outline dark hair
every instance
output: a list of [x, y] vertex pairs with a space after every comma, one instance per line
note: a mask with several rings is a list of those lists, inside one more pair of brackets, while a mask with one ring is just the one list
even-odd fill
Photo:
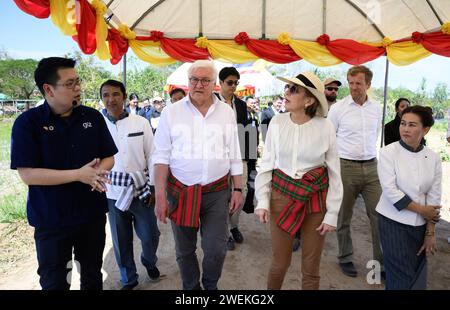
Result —
[[186, 92], [181, 88], [176, 88], [172, 89], [169, 93], [169, 95], [171, 98], [174, 94], [179, 92], [183, 94], [183, 96], [186, 96]]
[[423, 126], [424, 127], [431, 127], [434, 125], [434, 121], [432, 109], [430, 107], [426, 107], [418, 105], [414, 105], [416, 106], [411, 106], [406, 108], [402, 113], [402, 117], [406, 114], [411, 113], [416, 114], [420, 119]]
[[61, 69], [74, 68], [76, 62], [74, 59], [57, 57], [50, 57], [41, 59], [34, 73], [34, 78], [37, 86], [44, 97], [45, 97], [45, 92], [43, 88], [44, 84], [56, 85], [60, 78], [58, 74], [58, 70]]
[[273, 105], [273, 102], [271, 101], [270, 100], [267, 104], [269, 107]]
[[364, 73], [365, 77], [366, 84], [371, 83], [373, 77], [373, 73], [372, 72], [368, 67], [361, 65], [360, 66], [356, 66], [352, 67], [348, 70], [347, 77], [348, 79], [348, 76], [354, 76], [360, 73]]
[[227, 77], [231, 76], [235, 76], [239, 79], [240, 79], [240, 75], [236, 68], [232, 67], [224, 67], [219, 73], [219, 79], [220, 81], [224, 81]]
[[275, 101], [279, 99], [281, 100], [285, 99], [280, 95], [276, 95], [273, 99]]
[[306, 88], [304, 87], [299, 86], [304, 89], [305, 93], [306, 96], [314, 99], [314, 103], [306, 108], [305, 109], [305, 114], [311, 117], [312, 118], [316, 115], [318, 107], [319, 107], [319, 102], [317, 98], [312, 94], [313, 93]]
[[125, 87], [123, 83], [119, 81], [110, 79], [102, 83], [99, 90], [100, 92], [100, 98], [102, 98], [102, 88], [105, 86], [109, 86], [121, 88], [120, 89], [123, 95], [124, 100], [126, 97], [126, 92]]
[[407, 101], [409, 105], [411, 104], [409, 100], [406, 98], [399, 98], [395, 103], [395, 110], [397, 111], [402, 100], [403, 101]]
[[135, 99], [138, 100], [139, 100], [139, 98], [137, 94], [136, 93], [132, 93], [129, 95], [129, 99], [130, 101]]

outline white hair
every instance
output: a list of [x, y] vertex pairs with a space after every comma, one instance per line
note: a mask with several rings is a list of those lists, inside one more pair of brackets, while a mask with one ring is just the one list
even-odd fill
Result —
[[188, 76], [190, 76], [192, 72], [196, 69], [201, 68], [207, 68], [211, 70], [213, 74], [212, 78], [215, 82], [217, 80], [218, 72], [212, 60], [197, 60], [189, 67], [188, 72]]

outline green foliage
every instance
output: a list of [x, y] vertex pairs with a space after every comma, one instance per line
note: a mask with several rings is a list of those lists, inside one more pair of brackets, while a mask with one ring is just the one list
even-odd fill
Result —
[[0, 92], [4, 93], [13, 98], [30, 99], [31, 96], [36, 89], [34, 78], [34, 72], [37, 66], [37, 61], [32, 59], [7, 59], [0, 60]]
[[82, 95], [84, 99], [95, 99], [100, 98], [99, 91], [99, 87], [104, 81], [108, 79], [113, 78], [111, 72], [105, 69], [99, 64], [94, 55], [86, 56], [77, 51], [67, 56], [77, 60], [76, 69], [79, 75], [82, 80]]
[[0, 223], [10, 223], [25, 219], [27, 218], [26, 211], [26, 191], [21, 191], [21, 192], [4, 196], [0, 196]]
[[162, 97], [164, 88], [168, 77], [175, 69], [179, 67], [181, 63], [178, 63], [174, 65], [163, 67], [158, 67], [151, 65], [149, 65], [143, 68], [138, 67], [136, 58], [133, 56], [128, 59], [127, 86], [127, 92], [128, 94], [133, 92], [138, 94], [140, 101], [147, 97], [151, 98], [155, 96], [156, 94]]

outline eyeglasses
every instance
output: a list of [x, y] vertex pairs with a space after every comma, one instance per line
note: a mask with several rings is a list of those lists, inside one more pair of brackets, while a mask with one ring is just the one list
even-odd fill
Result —
[[67, 81], [67, 82], [60, 84], [56, 84], [54, 85], [63, 86], [68, 89], [75, 89], [73, 88], [77, 85], [81, 85], [82, 81], [82, 79], [80, 78], [75, 78], [77, 79], [72, 79]]
[[225, 82], [228, 86], [239, 85], [239, 80], [234, 81], [232, 80], [227, 80], [229, 81], [225, 81]]
[[339, 89], [338, 87], [326, 87], [324, 88], [328, 91], [333, 91], [333, 90], [337, 92]]
[[201, 79], [194, 77], [190, 77], [189, 80], [192, 85], [197, 85], [199, 81], [201, 84], [201, 85], [205, 87], [209, 85], [212, 81], [211, 79], [204, 79], [206, 78]]
[[294, 84], [290, 85], [291, 84], [286, 84], [284, 88], [285, 92], [290, 92], [288, 93], [293, 94], [298, 93], [299, 88], [300, 87]]

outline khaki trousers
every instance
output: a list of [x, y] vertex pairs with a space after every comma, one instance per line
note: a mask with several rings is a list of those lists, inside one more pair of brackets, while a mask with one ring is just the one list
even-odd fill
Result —
[[366, 212], [370, 222], [373, 248], [373, 254], [372, 258], [378, 261], [381, 265], [383, 270], [383, 258], [378, 230], [378, 214], [375, 210], [381, 195], [381, 188], [377, 171], [377, 160], [371, 162], [363, 163], [358, 163], [340, 159], [341, 169], [341, 176], [343, 184], [343, 199], [338, 217], [337, 232], [339, 252], [338, 259], [340, 263], [353, 262], [353, 247], [350, 226], [356, 198], [361, 194], [365, 204]]
[[[277, 226], [276, 221], [285, 206], [290, 200], [272, 189], [270, 208], [270, 223], [272, 246], [272, 260], [269, 272], [267, 286], [269, 290], [277, 290], [281, 289], [285, 275], [291, 263], [293, 238]], [[321, 255], [323, 248], [325, 238], [318, 233], [316, 229], [322, 222], [324, 217], [324, 213], [314, 213], [305, 216], [304, 220], [300, 229], [302, 242], [302, 260], [301, 264], [302, 280], [302, 289], [307, 290], [315, 290], [319, 289], [320, 276], [319, 274]]]

